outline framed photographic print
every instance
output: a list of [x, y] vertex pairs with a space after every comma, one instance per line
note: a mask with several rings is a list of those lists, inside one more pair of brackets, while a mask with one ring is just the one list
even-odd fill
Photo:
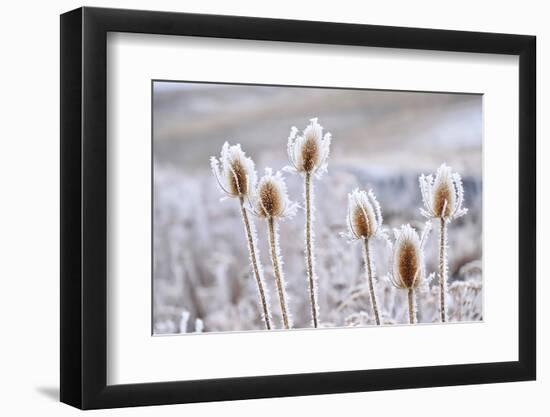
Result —
[[81, 8], [61, 15], [61, 401], [85, 409], [531, 380], [536, 376], [535, 38], [531, 36], [113, 9]]

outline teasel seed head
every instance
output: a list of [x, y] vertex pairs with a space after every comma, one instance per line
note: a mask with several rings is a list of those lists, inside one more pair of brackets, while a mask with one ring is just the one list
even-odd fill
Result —
[[212, 170], [220, 188], [228, 197], [247, 197], [255, 186], [256, 182], [256, 173], [254, 163], [242, 150], [240, 144], [230, 146], [228, 142], [225, 142], [222, 148], [220, 158], [212, 157], [210, 159]]
[[300, 136], [296, 127], [292, 127], [288, 140], [287, 149], [289, 160], [291, 165], [286, 167], [285, 170], [293, 173], [314, 174], [319, 178], [327, 169], [327, 162], [330, 150], [331, 134], [326, 132], [323, 136], [323, 128], [318, 122], [318, 118], [312, 118], [309, 125], [304, 130]]
[[297, 208], [297, 204], [289, 200], [286, 184], [280, 170], [273, 174], [272, 168], [266, 168], [264, 176], [261, 177], [252, 198], [251, 205], [253, 211], [258, 217], [267, 218], [276, 218], [281, 219], [290, 218], [295, 215]]
[[422, 215], [428, 218], [440, 218], [449, 221], [453, 220], [466, 214], [468, 209], [462, 207], [464, 194], [462, 182], [460, 175], [456, 172], [452, 172], [451, 168], [443, 163], [438, 169], [434, 179], [432, 175], [422, 175], [418, 178], [423, 201], [424, 208], [420, 209]]
[[422, 285], [425, 275], [424, 256], [423, 251], [424, 245], [431, 228], [431, 223], [427, 222], [421, 238], [418, 234], [409, 224], [402, 225], [400, 229], [394, 229], [395, 241], [392, 252], [392, 261], [390, 279], [394, 286], [401, 289], [415, 289]]
[[366, 191], [355, 189], [348, 196], [348, 213], [347, 218], [348, 232], [345, 236], [351, 240], [368, 239], [375, 237], [386, 237], [382, 227], [383, 220], [381, 212], [380, 206], [372, 190]]

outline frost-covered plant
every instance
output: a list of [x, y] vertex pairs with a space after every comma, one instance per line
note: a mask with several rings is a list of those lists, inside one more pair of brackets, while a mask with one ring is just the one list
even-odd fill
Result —
[[[188, 333], [188, 322], [190, 317], [190, 313], [186, 310], [181, 311], [181, 316], [179, 326], [179, 330], [181, 334]], [[195, 333], [202, 333], [204, 328], [204, 323], [200, 318], [196, 318], [195, 321]]]
[[331, 139], [331, 133], [323, 133], [323, 128], [318, 122], [318, 118], [313, 118], [300, 136], [296, 127], [292, 127], [288, 140], [287, 151], [290, 164], [285, 170], [303, 175], [304, 181], [305, 218], [305, 257], [313, 326], [318, 328], [319, 316], [317, 297], [317, 277], [315, 271], [314, 237], [313, 226], [315, 209], [313, 203], [313, 177], [320, 178], [327, 169], [327, 160], [329, 155]]
[[451, 168], [443, 163], [438, 169], [434, 178], [431, 174], [426, 176], [422, 174], [419, 178], [419, 183], [424, 207], [420, 209], [421, 214], [429, 219], [440, 219], [439, 266], [440, 308], [440, 316], [441, 322], [447, 321], [446, 303], [447, 291], [448, 260], [447, 247], [447, 224], [467, 213], [467, 209], [462, 207], [464, 194], [461, 177], [458, 173], [452, 172]]
[[370, 321], [369, 315], [364, 311], [359, 311], [359, 312], [351, 314], [344, 319], [344, 325], [347, 327], [358, 327], [365, 326], [371, 324]]
[[450, 320], [463, 321], [473, 321], [482, 319], [482, 299], [481, 295], [482, 287], [481, 282], [478, 277], [462, 281], [455, 281], [449, 286], [448, 290], [451, 300], [453, 301], [449, 316]]
[[[186, 333], [196, 332], [196, 317], [204, 321], [204, 332], [251, 331], [267, 329], [261, 317], [257, 284], [248, 260], [249, 254], [237, 197], [220, 205], [221, 194], [211, 171], [184, 172], [177, 165], [164, 165], [155, 160], [154, 218], [154, 278], [153, 321], [155, 334], [180, 334], [182, 311], [190, 312]], [[410, 222], [418, 213], [420, 194], [417, 175], [409, 171], [390, 176], [363, 166], [350, 165], [350, 171], [365, 169], [365, 174], [344, 173], [324, 176], [321, 183], [316, 182], [316, 269], [319, 279], [318, 301], [321, 312], [319, 328], [326, 324], [337, 327], [347, 325], [346, 318], [362, 311], [368, 315], [368, 322], [357, 325], [375, 325], [362, 252], [362, 245], [358, 242], [352, 246], [336, 235], [345, 225], [347, 210], [347, 194], [356, 187], [361, 178], [367, 178], [383, 210], [385, 229], [390, 232], [388, 219], [394, 228], [409, 222], [421, 236], [424, 222]], [[467, 215], [450, 224], [449, 236], [450, 254], [447, 306], [447, 322], [483, 320], [483, 288], [476, 297], [472, 288], [459, 286], [458, 282], [474, 279], [478, 287], [482, 286], [481, 242], [481, 178], [474, 175], [468, 178], [468, 189], [464, 174], [459, 171], [464, 182]], [[293, 318], [293, 328], [311, 328], [311, 314], [304, 259], [303, 221], [292, 220], [279, 224], [281, 250], [283, 255], [289, 305]], [[377, 268], [374, 281], [381, 324], [409, 323], [407, 291], [395, 288], [390, 279], [388, 264], [391, 257], [381, 241], [373, 241], [371, 248]], [[437, 283], [439, 230], [439, 222], [431, 220], [433, 229], [426, 243], [424, 253], [427, 279], [436, 271], [431, 288], [426, 291], [421, 287], [416, 289], [417, 323], [440, 323], [440, 292]], [[266, 287], [269, 292], [272, 328], [283, 328], [275, 279], [272, 272], [266, 222], [252, 215], [246, 198], [245, 205], [250, 222], [255, 222]], [[291, 178], [283, 172], [291, 200], [301, 200], [302, 177]], [[254, 160], [259, 179], [263, 173], [256, 158], [243, 148]], [[452, 265], [457, 275], [450, 276]], [[342, 201], [346, 205], [342, 214]], [[393, 230], [390, 237], [394, 243]]]
[[288, 329], [292, 327], [292, 320], [288, 306], [288, 302], [286, 292], [286, 284], [282, 267], [283, 263], [280, 251], [278, 220], [294, 217], [297, 206], [289, 200], [286, 185], [283, 177], [279, 170], [275, 175], [270, 168], [266, 168], [265, 174], [259, 181], [256, 189], [251, 199], [251, 206], [254, 213], [258, 216], [266, 219], [268, 227], [269, 244], [272, 264], [278, 292], [283, 322], [284, 327]]
[[370, 241], [377, 238], [387, 241], [388, 239], [382, 226], [383, 221], [380, 206], [372, 190], [366, 192], [361, 190], [356, 189], [348, 194], [348, 213], [347, 217], [348, 233], [344, 235], [352, 241], [362, 240], [363, 246], [363, 252], [364, 260], [372, 306], [376, 324], [380, 326], [380, 318], [374, 286], [374, 263], [372, 259], [370, 247]]
[[212, 156], [210, 159], [211, 167], [220, 189], [227, 197], [238, 198], [240, 204], [241, 214], [247, 239], [250, 260], [253, 273], [255, 277], [258, 289], [261, 307], [261, 314], [267, 329], [271, 329], [271, 314], [269, 308], [269, 303], [268, 294], [265, 286], [262, 266], [259, 260], [259, 251], [257, 247], [257, 238], [254, 223], [250, 221], [245, 206], [245, 198], [249, 197], [256, 184], [257, 179], [254, 162], [242, 150], [240, 144], [231, 146], [226, 141], [222, 147], [220, 159]]
[[423, 284], [425, 279], [424, 246], [428, 234], [431, 228], [431, 223], [427, 222], [421, 238], [419, 237], [417, 232], [408, 224], [402, 225], [400, 229], [394, 229], [395, 243], [393, 246], [390, 273], [390, 279], [394, 286], [400, 289], [407, 290], [408, 298], [409, 323], [412, 324], [416, 323], [416, 315], [417, 311], [415, 290]]

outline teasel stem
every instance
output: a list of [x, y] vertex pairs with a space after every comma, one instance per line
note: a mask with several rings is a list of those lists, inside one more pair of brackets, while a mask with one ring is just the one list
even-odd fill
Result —
[[447, 277], [447, 260], [446, 245], [446, 221], [442, 216], [440, 219], [440, 234], [439, 257], [439, 274], [440, 296], [440, 314], [441, 322], [446, 322], [446, 305], [445, 305]]
[[380, 325], [380, 321], [375, 292], [373, 282], [373, 275], [369, 244], [369, 240], [365, 238], [363, 239], [364, 249], [364, 260], [367, 273], [367, 278], [373, 311], [375, 317], [376, 325]]
[[283, 321], [284, 328], [289, 329], [290, 327], [288, 311], [283, 280], [282, 281], [281, 266], [279, 260], [277, 236], [275, 229], [275, 219], [272, 217], [268, 217], [268, 222], [269, 244], [271, 252], [271, 257], [279, 298]]
[[408, 296], [409, 316], [409, 323], [411, 324], [415, 324], [416, 320], [415, 313], [415, 298], [414, 289], [409, 287], [408, 292]]
[[253, 269], [253, 272], [257, 282], [258, 290], [263, 311], [263, 316], [267, 330], [271, 329], [270, 315], [269, 308], [267, 303], [263, 280], [262, 280], [259, 269], [256, 250], [251, 227], [246, 209], [244, 205], [244, 199], [241, 195], [240, 200], [240, 208], [247, 237], [249, 253]]
[[306, 264], [310, 296], [310, 301], [312, 317], [313, 327], [318, 328], [318, 309], [316, 297], [316, 290], [313, 266], [312, 228], [312, 205], [311, 190], [312, 186], [311, 177], [311, 173], [306, 172], [304, 178], [306, 214], [306, 226], [305, 230], [306, 240]]

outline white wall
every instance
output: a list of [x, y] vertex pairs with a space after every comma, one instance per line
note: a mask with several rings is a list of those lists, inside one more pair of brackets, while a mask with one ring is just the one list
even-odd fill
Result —
[[[0, 204], [0, 312], [2, 335], [0, 346], [0, 409], [3, 415], [23, 415], [38, 411], [42, 415], [76, 415], [76, 410], [57, 402], [58, 384], [58, 276], [59, 144], [59, 14], [82, 5], [76, 1], [63, 0], [55, 2], [4, 2], [2, 9], [1, 36], [0, 141], [0, 179], [2, 200]], [[542, 119], [550, 93], [549, 84], [542, 74], [549, 74], [550, 36], [545, 2], [524, 0], [507, 3], [503, 1], [464, 1], [451, 3], [436, 1], [363, 2], [342, 0], [321, 5], [319, 1], [264, 2], [243, 0], [159, 1], [88, 1], [86, 5], [99, 6], [337, 21], [360, 23], [533, 34], [538, 36], [538, 83], [539, 191], [539, 213], [550, 210], [549, 192], [543, 193], [542, 181], [549, 179], [550, 165], [541, 168], [541, 161], [550, 157], [549, 146], [540, 139], [549, 134], [549, 123]], [[544, 353], [548, 352], [550, 308], [539, 295], [538, 321], [539, 377], [537, 382], [292, 398], [103, 411], [93, 415], [211, 415], [268, 416], [303, 412], [331, 416], [347, 411], [379, 416], [399, 414], [460, 416], [470, 414], [543, 415], [550, 407], [544, 397], [550, 389], [550, 367]], [[539, 260], [550, 248], [549, 221], [539, 214]], [[539, 293], [544, 294], [550, 291], [548, 263], [539, 262]]]

